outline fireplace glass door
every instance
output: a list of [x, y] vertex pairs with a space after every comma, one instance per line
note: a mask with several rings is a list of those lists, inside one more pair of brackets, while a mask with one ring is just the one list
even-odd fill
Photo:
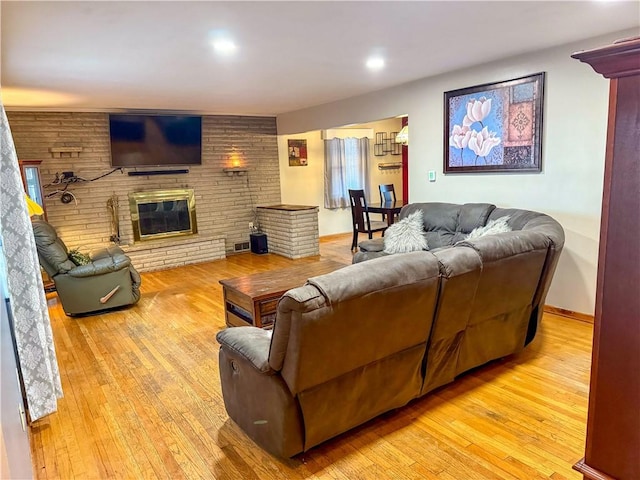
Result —
[[133, 193], [129, 195], [134, 237], [136, 241], [187, 235], [197, 233], [195, 210], [195, 199], [192, 190], [186, 189], [184, 190], [168, 190]]

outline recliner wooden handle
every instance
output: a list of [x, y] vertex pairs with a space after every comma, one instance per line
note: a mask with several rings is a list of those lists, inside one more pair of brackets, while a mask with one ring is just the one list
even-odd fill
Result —
[[121, 285], [118, 285], [115, 287], [108, 293], [104, 296], [99, 299], [100, 303], [104, 304], [119, 290], [120, 286]]

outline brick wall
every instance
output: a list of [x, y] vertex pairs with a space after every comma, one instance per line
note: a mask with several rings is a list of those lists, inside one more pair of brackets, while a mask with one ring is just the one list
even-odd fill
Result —
[[[280, 187], [275, 117], [204, 116], [202, 130], [202, 165], [189, 167], [189, 174], [133, 177], [117, 172], [93, 182], [70, 184], [69, 189], [76, 197], [78, 203], [62, 204], [59, 194], [46, 199], [45, 204], [49, 222], [56, 227], [60, 235], [70, 248], [77, 246], [87, 250], [108, 244], [111, 230], [106, 202], [114, 192], [118, 197], [121, 241], [139, 255], [144, 255], [144, 243], [134, 243], [129, 211], [128, 192], [176, 188], [190, 188], [195, 190], [198, 231], [198, 238], [192, 239], [202, 248], [221, 248], [220, 236], [224, 238], [224, 251], [233, 252], [235, 243], [248, 241], [248, 224], [255, 220], [253, 211], [256, 205], [280, 203]], [[19, 160], [42, 160], [41, 173], [43, 185], [51, 182], [57, 172], [72, 171], [76, 175], [89, 180], [110, 171], [110, 147], [108, 129], [108, 113], [91, 113], [25, 112], [11, 111], [7, 113]], [[248, 171], [248, 176], [227, 176], [222, 169], [231, 165], [231, 154], [237, 154]], [[63, 153], [61, 158], [53, 158], [50, 147], [81, 146], [82, 150], [77, 158]], [[173, 249], [162, 241], [167, 254], [172, 257], [172, 250], [185, 248], [182, 238]], [[55, 187], [44, 188], [45, 195], [55, 191]], [[207, 257], [206, 252], [199, 251], [199, 261]]]
[[158, 270], [185, 265], [217, 260], [225, 257], [225, 241], [223, 237], [206, 237], [197, 236], [193, 237], [177, 237], [149, 243], [145, 242], [123, 248], [137, 270], [144, 272]]

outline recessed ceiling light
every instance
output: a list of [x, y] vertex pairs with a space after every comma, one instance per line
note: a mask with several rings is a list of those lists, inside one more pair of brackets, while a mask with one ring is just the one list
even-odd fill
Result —
[[237, 49], [237, 47], [233, 41], [226, 39], [221, 39], [213, 41], [213, 46], [216, 52], [221, 54], [228, 55], [233, 54]]
[[366, 65], [370, 70], [379, 70], [383, 68], [385, 64], [384, 59], [381, 57], [371, 57], [367, 60]]

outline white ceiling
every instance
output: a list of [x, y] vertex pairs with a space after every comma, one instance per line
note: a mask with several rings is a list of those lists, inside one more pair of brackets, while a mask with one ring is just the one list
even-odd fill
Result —
[[[634, 27], [640, 26], [640, 2], [636, 1], [506, 2], [471, 1], [411, 2], [392, 1], [188, 2], [1, 2], [1, 73], [2, 95], [5, 107], [31, 107], [64, 110], [152, 109], [234, 114], [274, 115], [357, 95], [497, 59]], [[211, 34], [222, 29], [226, 30], [240, 47], [232, 59], [216, 56], [210, 44]], [[370, 73], [364, 65], [368, 56], [377, 52], [386, 58], [386, 69]]]

